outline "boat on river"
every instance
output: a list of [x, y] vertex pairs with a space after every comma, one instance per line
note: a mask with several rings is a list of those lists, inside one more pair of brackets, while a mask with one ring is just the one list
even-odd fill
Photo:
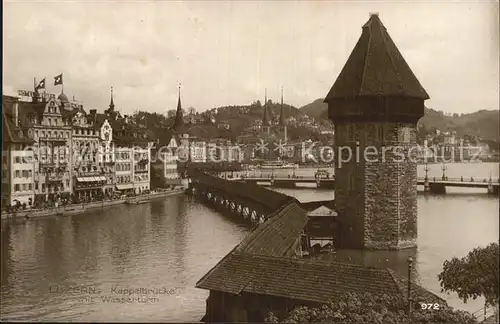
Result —
[[260, 165], [260, 169], [295, 169], [299, 168], [299, 165], [297, 164], [291, 163], [287, 163], [283, 161], [268, 161], [263, 163]]
[[86, 209], [85, 208], [83, 205], [78, 205], [74, 206], [68, 206], [61, 210], [58, 210], [56, 215], [59, 216], [68, 216], [80, 214], [84, 213]]
[[149, 199], [147, 198], [132, 198], [125, 201], [125, 204], [134, 205], [143, 204], [149, 202]]

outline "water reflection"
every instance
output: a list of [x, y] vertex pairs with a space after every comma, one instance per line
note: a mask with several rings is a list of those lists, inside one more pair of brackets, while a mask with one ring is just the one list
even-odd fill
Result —
[[[194, 288], [195, 283], [238, 243], [244, 238], [248, 230], [229, 217], [219, 214], [184, 195], [137, 206], [117, 206], [86, 214], [25, 221], [3, 222], [1, 236], [1, 297], [2, 319], [28, 321], [155, 321], [186, 322], [197, 321], [204, 315], [207, 292]], [[476, 246], [484, 246], [493, 241], [498, 241], [498, 199], [482, 193], [477, 195], [449, 194], [442, 196], [418, 195], [418, 249], [395, 252], [339, 251], [336, 255], [337, 260], [391, 268], [406, 276], [407, 272], [407, 259], [410, 255], [415, 259], [414, 277], [429, 290], [439, 293], [440, 289], [437, 277], [444, 261], [454, 256], [462, 256]], [[97, 299], [90, 302], [84, 298], [90, 294], [75, 293], [80, 287], [90, 287], [98, 291], [97, 297], [113, 295], [111, 289], [115, 287], [158, 287], [175, 288], [175, 294], [161, 296], [158, 302], [146, 304], [109, 304]], [[282, 191], [295, 196], [302, 201], [333, 199], [333, 192], [322, 190], [283, 190]], [[482, 300], [471, 301], [465, 305], [454, 295], [446, 296], [450, 305], [472, 311], [482, 307]]]

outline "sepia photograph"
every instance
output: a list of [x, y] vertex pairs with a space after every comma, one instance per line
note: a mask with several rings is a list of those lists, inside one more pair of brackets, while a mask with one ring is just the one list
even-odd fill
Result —
[[312, 323], [499, 324], [500, 116], [500, 3], [495, 0], [473, 1], [209, 0], [3, 0], [1, 224], [1, 295], [0, 322]]

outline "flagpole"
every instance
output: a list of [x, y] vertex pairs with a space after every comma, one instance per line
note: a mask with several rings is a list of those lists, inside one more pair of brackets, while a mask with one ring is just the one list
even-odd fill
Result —
[[36, 96], [37, 88], [36, 77], [34, 77], [34, 91], [32, 97], [32, 102], [34, 103], [36, 99], [35, 100]]

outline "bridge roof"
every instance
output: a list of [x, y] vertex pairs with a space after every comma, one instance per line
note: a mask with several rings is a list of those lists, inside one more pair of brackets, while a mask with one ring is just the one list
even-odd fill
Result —
[[277, 210], [291, 202], [299, 203], [295, 198], [275, 191], [270, 190], [255, 184], [249, 184], [225, 180], [215, 176], [210, 175], [200, 171], [192, 169], [188, 171], [188, 175], [192, 177], [195, 180], [208, 185], [216, 189], [218, 189], [228, 193], [234, 194], [240, 197], [251, 201], [255, 201], [273, 210]]
[[308, 219], [305, 210], [301, 208], [297, 203], [290, 203], [276, 212], [270, 215], [268, 220], [253, 231], [236, 247], [236, 252], [254, 253], [275, 256], [282, 256], [287, 254], [290, 250], [294, 248], [294, 244], [307, 223]]
[[[406, 299], [406, 291], [407, 279], [399, 276], [391, 269], [383, 268], [376, 268], [338, 262], [300, 259], [243, 253], [232, 253], [227, 256], [196, 284], [196, 288], [219, 291], [235, 294], [239, 294], [243, 292], [257, 294], [275, 296], [319, 303], [326, 303], [336, 295], [346, 293], [396, 294]], [[430, 302], [446, 303], [443, 299], [418, 285], [413, 284], [413, 291], [416, 296], [422, 297]]]

